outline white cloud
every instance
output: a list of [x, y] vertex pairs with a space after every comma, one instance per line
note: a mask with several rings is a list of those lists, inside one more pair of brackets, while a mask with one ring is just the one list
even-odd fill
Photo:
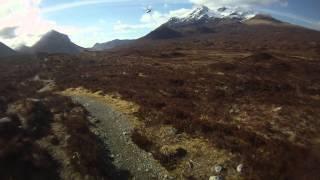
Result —
[[0, 38], [0, 42], [1, 41], [12, 47], [16, 47], [21, 44], [25, 44], [30, 45], [37, 41], [39, 39], [40, 35], [46, 32], [56, 25], [54, 22], [48, 21], [43, 19], [40, 14], [39, 4], [41, 3], [41, 0], [0, 0], [0, 31], [9, 27], [16, 27], [15, 31], [16, 37], [8, 39]]
[[113, 29], [114, 31], [123, 33], [127, 33], [140, 29], [153, 29], [159, 26], [168, 20], [168, 18], [166, 14], [163, 14], [157, 11], [155, 11], [151, 14], [145, 14], [140, 18], [140, 22], [136, 24], [130, 24], [124, 23], [121, 21], [120, 20], [115, 23]]
[[[98, 24], [96, 25], [98, 26], [91, 26], [82, 28], [76, 27], [78, 28], [73, 27], [70, 31], [69, 33], [67, 32], [66, 34], [70, 35], [69, 36], [71, 40], [72, 41], [78, 45], [84, 47], [90, 47], [97, 42], [97, 41], [102, 39], [103, 37], [104, 28]], [[60, 30], [57, 31], [61, 32]]]
[[275, 11], [270, 9], [260, 8], [257, 10], [263, 13], [266, 13], [281, 17], [288, 19], [295, 22], [299, 22], [299, 24], [302, 24], [310, 28], [320, 30], [320, 22], [313, 19], [312, 19], [302, 16], [295, 14], [284, 12]]
[[5, 27], [7, 28], [2, 28], [4, 29], [0, 30], [0, 37], [4, 39], [12, 39], [16, 37], [16, 32], [15, 34], [16, 27]]
[[47, 20], [42, 17], [41, 9], [39, 7], [42, 0], [0, 0], [0, 32], [6, 31], [9, 27], [15, 27], [14, 37], [8, 38], [4, 36], [0, 36], [0, 41], [13, 48], [16, 48], [23, 44], [29, 46], [31, 46], [41, 38], [43, 34], [53, 29], [66, 34], [71, 35], [71, 39], [80, 35], [84, 36], [85, 33], [95, 32], [100, 30], [96, 27], [90, 27], [86, 28], [71, 26], [62, 26], [53, 21]]
[[188, 0], [192, 3], [196, 5], [205, 5], [211, 8], [215, 8], [223, 6], [249, 6], [264, 5], [262, 6], [274, 4], [286, 5], [288, 4], [288, 0]]
[[185, 16], [190, 14], [193, 9], [189, 9], [181, 8], [182, 9], [174, 10], [169, 12], [169, 17], [185, 17]]

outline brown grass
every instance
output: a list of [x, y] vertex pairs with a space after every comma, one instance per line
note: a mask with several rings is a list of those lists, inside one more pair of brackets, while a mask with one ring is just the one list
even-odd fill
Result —
[[[119, 57], [107, 53], [96, 58], [95, 63], [88, 64], [85, 55], [78, 60], [65, 58], [63, 63], [54, 59], [60, 57], [52, 57], [47, 66], [53, 67], [60, 67], [59, 73], [50, 72], [56, 80], [61, 89], [82, 86], [93, 91], [102, 91], [106, 93], [118, 92], [125, 99], [139, 105], [140, 109], [137, 115], [149, 126], [156, 126], [160, 124], [169, 124], [177, 128], [179, 132], [187, 132], [192, 135], [200, 135], [209, 139], [217, 147], [238, 154], [239, 158], [246, 162], [251, 169], [245, 176], [258, 179], [271, 178], [275, 179], [313, 177], [319, 175], [307, 167], [318, 167], [318, 154], [309, 153], [312, 158], [304, 159], [302, 153], [314, 151], [309, 145], [315, 143], [317, 135], [312, 137], [320, 127], [320, 123], [314, 120], [319, 116], [313, 112], [319, 112], [319, 102], [314, 100], [314, 96], [319, 94], [319, 78], [320, 67], [317, 61], [307, 61], [303, 59], [289, 57], [282, 54], [274, 54], [266, 52], [253, 52], [251, 56], [243, 57], [224, 56], [222, 52], [217, 56], [210, 56], [215, 52], [203, 51], [199, 55], [195, 50], [185, 51], [183, 56], [173, 56], [159, 57], [156, 51], [149, 50], [144, 52], [140, 51], [138, 55], [123, 52], [119, 52]], [[291, 161], [300, 164], [303, 160], [309, 165], [304, 168], [292, 165]], [[273, 107], [282, 107], [281, 113], [272, 112]], [[287, 132], [293, 133], [295, 138], [291, 141]], [[69, 66], [76, 70], [69, 74]], [[245, 52], [238, 52], [238, 54], [245, 54]], [[298, 160], [292, 161], [294, 156]], [[200, 117], [208, 117], [204, 120]], [[295, 173], [291, 173], [293, 169]]]
[[[68, 159], [72, 159], [71, 164], [80, 178], [90, 177], [98, 179], [126, 179], [130, 176], [128, 172], [119, 170], [113, 165], [108, 150], [93, 133], [89, 131], [90, 124], [87, 119], [87, 112], [80, 106], [75, 104], [69, 99], [50, 93], [35, 93], [44, 86], [41, 82], [32, 80], [44, 66], [36, 58], [32, 58], [27, 61], [16, 59], [9, 61], [2, 60], [0, 64], [0, 79], [1, 83], [0, 90], [0, 118], [9, 117], [12, 121], [8, 123], [0, 123], [0, 179], [28, 179], [32, 180], [53, 179], [60, 179], [61, 171], [61, 164], [55, 153], [49, 152], [46, 146], [40, 146], [39, 141], [49, 140], [48, 146], [57, 146], [68, 154]], [[51, 125], [54, 120], [66, 127], [67, 132], [70, 136], [66, 147], [59, 143], [62, 140], [52, 135]], [[53, 117], [58, 114], [62, 119], [58, 120]], [[47, 76], [43, 76], [40, 78], [47, 78]], [[74, 156], [76, 152], [78, 156]], [[62, 160], [67, 162], [67, 159]]]
[[[166, 46], [159, 42], [156, 47], [151, 47], [141, 50], [130, 49], [119, 50], [109, 53], [98, 53], [94, 58], [84, 54], [78, 57], [56, 55], [50, 56], [49, 62], [39, 64], [46, 67], [39, 70], [35, 65], [24, 73], [32, 77], [36, 68], [42, 77], [55, 79], [59, 90], [74, 88], [81, 86], [94, 92], [101, 91], [106, 94], [118, 93], [124, 99], [137, 104], [140, 108], [136, 115], [149, 127], [154, 127], [165, 124], [169, 124], [177, 129], [179, 134], [185, 132], [192, 136], [199, 136], [208, 139], [214, 147], [234, 153], [241, 162], [245, 162], [247, 169], [244, 173], [244, 177], [250, 179], [319, 179], [319, 136], [320, 124], [319, 120], [320, 69], [319, 62], [316, 58], [319, 54], [298, 51], [289, 53], [291, 48], [274, 50], [268, 52], [253, 51], [253, 45], [245, 49], [233, 47], [229, 50], [223, 49], [218, 51], [201, 46], [202, 41], [187, 44], [184, 48], [183, 42], [175, 42]], [[84, 119], [85, 112], [79, 112], [65, 119], [65, 124], [76, 139], [70, 141], [70, 155], [77, 151], [81, 154], [89, 150], [93, 155], [80, 155], [86, 158], [79, 168], [82, 172], [96, 174], [97, 168], [85, 168], [94, 162], [100, 164], [97, 158], [99, 148], [93, 146], [89, 140], [93, 138], [86, 128], [88, 124]], [[2, 116], [6, 108], [6, 104], [17, 97], [14, 92], [18, 92], [17, 84], [22, 77], [14, 77], [18, 69], [13, 68], [12, 72], [0, 74], [6, 82], [4, 88], [0, 88], [1, 96], [8, 94], [10, 98], [0, 99]], [[151, 146], [149, 141], [145, 140], [143, 136], [135, 135], [134, 139], [146, 149]], [[94, 147], [90, 150], [80, 146], [82, 141]], [[254, 49], [266, 49], [271, 48], [267, 46]], [[163, 159], [167, 158], [160, 155], [158, 159]], [[160, 54], [159, 49], [167, 52]], [[220, 47], [228, 46], [225, 44]]]
[[142, 149], [153, 154], [154, 158], [158, 160], [167, 170], [171, 170], [175, 169], [178, 164], [179, 161], [187, 155], [187, 151], [185, 149], [181, 148], [173, 149], [167, 153], [161, 152], [160, 147], [156, 146], [156, 144], [149, 139], [141, 132], [138, 131], [140, 130], [135, 130], [134, 132], [133, 130], [131, 137], [134, 143], [136, 144]]

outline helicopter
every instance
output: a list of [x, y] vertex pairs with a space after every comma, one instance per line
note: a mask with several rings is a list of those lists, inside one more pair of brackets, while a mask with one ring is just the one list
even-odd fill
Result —
[[146, 9], [146, 13], [148, 14], [152, 12], [152, 9]]
[[144, 8], [146, 14], [150, 14], [154, 11], [153, 10], [151, 6], [147, 6], [149, 7]]

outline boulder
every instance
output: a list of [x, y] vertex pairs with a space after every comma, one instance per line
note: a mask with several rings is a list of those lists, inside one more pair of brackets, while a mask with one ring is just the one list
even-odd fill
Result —
[[12, 122], [11, 118], [7, 117], [3, 117], [5, 118], [1, 118], [0, 121], [0, 125], [3, 124], [9, 123]]

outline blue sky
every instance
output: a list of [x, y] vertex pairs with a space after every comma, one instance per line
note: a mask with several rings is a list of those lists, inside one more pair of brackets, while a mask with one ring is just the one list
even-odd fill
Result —
[[[97, 42], [104, 42], [116, 39], [129, 39], [138, 38], [146, 34], [168, 20], [171, 16], [178, 16], [188, 12], [195, 6], [200, 5], [205, 5], [211, 8], [216, 8], [223, 5], [240, 6], [247, 7], [262, 12], [270, 14], [279, 19], [311, 28], [320, 30], [320, 1], [316, 0], [211, 0], [0, 0], [0, 41], [12, 47], [16, 47], [22, 44], [32, 45], [48, 30], [53, 29], [68, 34], [73, 42], [84, 47], [90, 47]], [[146, 14], [144, 8], [151, 6], [154, 11], [152, 15]], [[9, 36], [1, 33], [13, 33]], [[11, 32], [9, 30], [15, 30]]]

